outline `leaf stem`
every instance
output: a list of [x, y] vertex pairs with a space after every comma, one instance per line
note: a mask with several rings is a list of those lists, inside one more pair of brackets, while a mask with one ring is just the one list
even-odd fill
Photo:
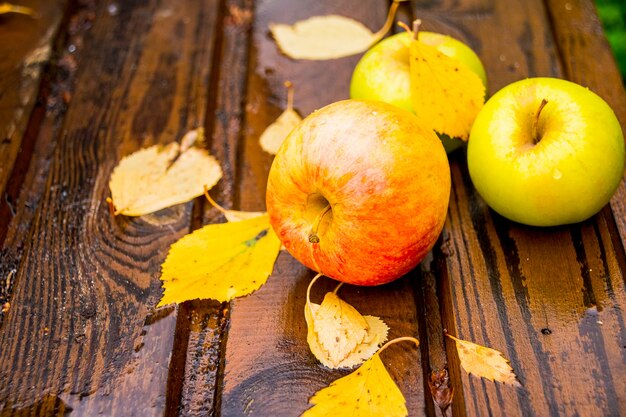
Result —
[[227, 210], [220, 205], [214, 200], [211, 197], [208, 192], [208, 188], [206, 184], [204, 186], [203, 184], [204, 195], [205, 197], [213, 207], [220, 211], [222, 214], [226, 214], [228, 210]]
[[377, 353], [380, 354], [383, 350], [387, 348], [387, 347], [400, 342], [407, 341], [413, 342], [416, 346], [417, 347], [419, 347], [419, 340], [413, 337], [407, 336], [403, 336], [405, 337], [399, 337], [387, 342], [379, 349]]
[[390, 8], [385, 22], [381, 29], [374, 33], [372, 37], [372, 45], [376, 43], [381, 40], [390, 29], [392, 25], [400, 2], [407, 1], [405, 0], [394, 0]]
[[290, 81], [286, 81], [285, 80], [284, 85], [287, 89], [287, 110], [293, 110], [294, 89], [293, 83]]
[[112, 217], [118, 216], [119, 212], [117, 212], [114, 204], [112, 198], [108, 197], [106, 198], [106, 202], [108, 205], [109, 212]]
[[311, 281], [307, 289], [306, 296], [306, 305], [310, 310], [310, 292], [311, 288], [316, 281], [321, 277], [324, 275], [322, 273], [318, 273]]
[[326, 214], [331, 210], [331, 205], [327, 204], [319, 214], [316, 217], [313, 223], [312, 229], [308, 237], [309, 242], [317, 244], [320, 240], [318, 233], [319, 228], [321, 221]]

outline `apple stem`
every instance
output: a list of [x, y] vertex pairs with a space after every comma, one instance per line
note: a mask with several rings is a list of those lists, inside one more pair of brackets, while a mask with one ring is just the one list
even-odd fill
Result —
[[287, 89], [287, 109], [289, 110], [293, 110], [294, 89], [293, 84], [291, 81], [286, 81], [285, 80], [284, 85]]
[[308, 237], [309, 242], [312, 243], [319, 243], [320, 239], [318, 233], [319, 226], [323, 217], [331, 210], [331, 208], [330, 204], [327, 204], [324, 208], [316, 217], [314, 221], [312, 230]]
[[542, 99], [542, 100], [538, 108], [534, 118], [533, 120], [532, 131], [532, 135], [533, 143], [536, 144], [542, 139], [538, 135], [538, 128], [539, 118], [542, 111], [548, 102], [546, 99]]
[[421, 19], [415, 19], [412, 24], [412, 35], [414, 40], [417, 40], [418, 38], [418, 33], [420, 29], [420, 27], [422, 23]]

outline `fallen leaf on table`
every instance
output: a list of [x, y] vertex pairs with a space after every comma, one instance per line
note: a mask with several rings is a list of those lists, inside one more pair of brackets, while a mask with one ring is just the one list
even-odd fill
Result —
[[310, 302], [310, 288], [320, 274], [311, 283], [307, 291], [307, 301], [305, 307], [305, 319], [308, 327], [307, 340], [312, 353], [322, 364], [332, 369], [352, 367], [361, 363], [372, 356], [387, 339], [388, 327], [380, 318], [373, 316], [363, 316], [352, 306], [339, 298], [335, 292], [330, 292], [326, 294], [321, 305]]
[[494, 381], [510, 384], [519, 387], [521, 386], [509, 362], [502, 353], [496, 350], [467, 341], [459, 339], [447, 333], [448, 337], [455, 341], [460, 362], [462, 366], [468, 373]]
[[162, 268], [163, 295], [157, 307], [194, 299], [213, 299], [223, 302], [252, 293], [263, 285], [271, 274], [281, 246], [280, 241], [271, 228], [268, 214], [263, 214], [252, 218], [234, 222], [207, 225], [182, 238], [172, 245]]
[[343, 16], [335, 15], [316, 16], [297, 22], [292, 25], [271, 23], [269, 27], [281, 51], [286, 55], [295, 59], [324, 60], [345, 57], [363, 52], [376, 43], [389, 31], [399, 4], [402, 0], [395, 0], [390, 7], [386, 22], [378, 32], [374, 33], [360, 22]]
[[484, 102], [485, 88], [479, 76], [459, 60], [451, 58], [439, 51], [434, 47], [413, 39], [410, 45], [410, 62], [411, 100], [415, 114], [424, 122], [438, 133], [467, 141], [473, 123]]
[[8, 3], [0, 3], [0, 15], [10, 13], [16, 13], [31, 16], [35, 15], [35, 11], [31, 8], [23, 6], [16, 5]]
[[224, 216], [228, 222], [235, 222], [261, 216], [267, 212], [246, 211], [242, 211], [225, 209], [212, 199], [208, 193], [208, 189], [206, 187], [204, 190], [204, 194], [207, 199], [212, 206], [220, 211]]
[[389, 342], [357, 369], [351, 373], [333, 382], [329, 386], [318, 391], [308, 402], [314, 406], [302, 413], [302, 417], [323, 417], [327, 416], [340, 417], [346, 416], [355, 417], [403, 417], [408, 415], [404, 396], [386, 369], [380, 358], [380, 352], [390, 345], [400, 341], [411, 341], [418, 344], [418, 340], [410, 337], [402, 337]]
[[113, 215], [138, 216], [154, 212], [171, 206], [189, 201], [203, 194], [204, 187], [211, 188], [218, 182], [222, 175], [219, 162], [205, 150], [194, 146], [196, 141], [201, 143], [202, 131], [198, 129], [185, 135], [180, 145], [175, 142], [164, 147], [157, 145], [140, 150], [122, 159], [111, 175], [109, 185], [112, 197], [109, 201], [114, 205]]
[[261, 135], [259, 139], [260, 144], [263, 150], [271, 154], [275, 155], [285, 139], [289, 134], [302, 120], [301, 116], [293, 109], [293, 84], [288, 81], [284, 83], [288, 90], [288, 94], [287, 107], [283, 113], [278, 117], [276, 121], [267, 127]]

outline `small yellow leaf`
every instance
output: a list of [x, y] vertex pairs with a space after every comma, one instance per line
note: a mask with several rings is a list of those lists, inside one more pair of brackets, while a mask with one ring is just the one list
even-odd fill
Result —
[[460, 361], [464, 369], [469, 373], [479, 377], [483, 377], [492, 381], [496, 381], [509, 384], [516, 386], [521, 386], [515, 374], [508, 361], [501, 352], [467, 341], [459, 339], [446, 333], [448, 337], [455, 341]]
[[227, 220], [229, 222], [235, 222], [249, 219], [260, 216], [265, 214], [267, 212], [254, 212], [233, 210], [225, 209], [212, 199], [208, 193], [208, 188], [204, 187], [204, 194], [210, 204], [221, 212]]
[[277, 119], [276, 121], [266, 128], [260, 138], [260, 144], [263, 150], [271, 154], [276, 154], [282, 143], [289, 134], [302, 120], [299, 114], [294, 109], [286, 109]]
[[193, 299], [214, 299], [222, 302], [249, 294], [262, 286], [271, 274], [281, 246], [280, 242], [269, 224], [269, 216], [266, 214], [241, 221], [207, 225], [182, 238], [172, 245], [165, 261], [162, 266], [163, 295], [157, 307]]
[[115, 215], [138, 216], [157, 211], [170, 206], [186, 202], [203, 194], [203, 186], [210, 188], [216, 184], [223, 175], [218, 161], [205, 150], [194, 147], [189, 147], [181, 153], [181, 146], [176, 142], [164, 147], [157, 145], [140, 150], [122, 159], [111, 175], [109, 185], [111, 192]]
[[410, 45], [410, 63], [411, 97], [414, 112], [424, 123], [428, 125], [438, 133], [467, 141], [473, 123], [484, 102], [485, 88], [479, 76], [463, 63], [457, 59], [451, 58], [439, 51], [434, 47], [413, 39]]
[[356, 417], [401, 417], [409, 415], [405, 403], [405, 398], [387, 371], [377, 352], [356, 370], [346, 376], [339, 379], [317, 392], [308, 402], [314, 406], [303, 413], [302, 417], [324, 417], [328, 416], [341, 417], [345, 416]]
[[23, 6], [16, 5], [8, 3], [0, 3], [0, 15], [10, 13], [16, 13], [31, 16], [35, 15], [35, 11], [31, 8]]
[[293, 84], [287, 80], [285, 84], [288, 90], [287, 109], [279, 116], [275, 122], [268, 126], [259, 138], [260, 144], [263, 150], [271, 154], [276, 154], [282, 143], [289, 134], [302, 120], [301, 116], [293, 109], [293, 97], [294, 93]]
[[363, 52], [381, 39], [389, 30], [393, 21], [399, 2], [405, 0], [395, 0], [391, 6], [385, 23], [379, 31], [374, 33], [360, 22], [346, 17], [337, 15], [315, 16], [291, 25], [283, 24], [269, 24], [270, 29], [281, 51], [288, 56], [295, 59], [322, 60], [341, 58]]
[[380, 318], [373, 316], [362, 316], [355, 308], [338, 297], [334, 291], [326, 294], [321, 305], [310, 302], [309, 295], [311, 286], [315, 281], [316, 277], [311, 283], [307, 292], [307, 302], [305, 306], [305, 319], [308, 327], [307, 340], [311, 351], [322, 364], [332, 369], [352, 367], [361, 363], [373, 355], [381, 344], [385, 342], [387, 337], [388, 327]]

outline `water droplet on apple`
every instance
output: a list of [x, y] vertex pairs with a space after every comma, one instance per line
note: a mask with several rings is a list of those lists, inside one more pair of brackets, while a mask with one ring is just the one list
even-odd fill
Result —
[[558, 180], [562, 178], [562, 172], [560, 170], [556, 169], [553, 172], [553, 178], [556, 180]]
[[371, 116], [376, 116], [377, 114], [376, 110], [375, 112], [374, 110], [371, 114], [373, 115]]

